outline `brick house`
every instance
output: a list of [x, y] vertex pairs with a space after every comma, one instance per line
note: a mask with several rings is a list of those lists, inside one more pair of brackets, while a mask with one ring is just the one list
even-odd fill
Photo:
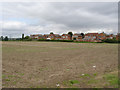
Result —
[[116, 40], [120, 40], [120, 33], [117, 33], [116, 37], [115, 35]]
[[97, 42], [98, 33], [89, 33], [85, 34], [85, 37], [83, 39], [83, 41], [93, 42]]
[[30, 38], [35, 39], [42, 39], [43, 37], [43, 35], [41, 34], [33, 34], [35, 35], [30, 35]]
[[100, 42], [105, 39], [111, 39], [116, 38], [118, 41], [118, 37], [120, 34], [114, 35], [113, 34], [107, 35], [104, 33], [89, 33], [85, 34], [84, 39], [81, 34], [75, 33], [77, 34], [72, 35], [72, 39], [70, 35], [71, 34], [62, 34], [62, 35], [50, 33], [51, 34], [47, 34], [41, 35], [43, 34], [38, 34], [30, 35], [30, 38], [35, 39], [42, 39], [57, 40], [70, 40], [81, 41], [96, 42]]
[[75, 34], [72, 36], [72, 40], [81, 41], [82, 41], [82, 35], [80, 34]]
[[114, 38], [113, 34], [109, 34], [111, 35], [106, 35], [106, 39], [113, 39]]
[[62, 40], [71, 40], [71, 38], [70, 34], [62, 34]]
[[55, 37], [55, 34], [49, 34], [48, 37], [49, 38], [52, 40], [55, 39], [56, 35]]
[[58, 34], [54, 34], [55, 36], [55, 40], [62, 40], [62, 36]]
[[62, 40], [61, 35], [57, 34], [49, 34], [48, 37], [49, 38], [52, 40]]
[[116, 40], [120, 39], [119, 38], [119, 34], [116, 35]]
[[102, 40], [106, 39], [106, 34], [104, 33], [100, 33], [99, 35], [98, 33], [97, 40]]
[[49, 35], [50, 34], [44, 34], [43, 37], [43, 39], [47, 39]]

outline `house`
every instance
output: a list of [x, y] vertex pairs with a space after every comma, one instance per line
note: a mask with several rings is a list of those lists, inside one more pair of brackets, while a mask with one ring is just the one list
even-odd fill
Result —
[[48, 35], [48, 38], [52, 39], [50, 40], [55, 40], [55, 34], [52, 33]]
[[35, 35], [30, 35], [30, 38], [35, 39], [42, 39], [43, 37], [43, 35], [41, 34], [33, 34]]
[[120, 34], [119, 32], [116, 36], [116, 40], [119, 40], [120, 38]]
[[72, 40], [81, 41], [82, 41], [82, 35], [80, 34], [76, 34], [78, 33], [74, 34], [72, 37]]
[[62, 34], [62, 35], [50, 33], [51, 34], [47, 34], [41, 35], [43, 34], [38, 34], [30, 35], [30, 38], [35, 39], [42, 39], [57, 40], [70, 40], [81, 41], [96, 42], [100, 42], [105, 39], [111, 39], [116, 38], [118, 41], [118, 38], [119, 34], [115, 35], [112, 34], [108, 35], [107, 36], [104, 32], [102, 33], [88, 33], [84, 35], [84, 39], [83, 36], [81, 34], [77, 33], [76, 32], [73, 36], [72, 34], [72, 38], [70, 34]]
[[83, 40], [84, 41], [93, 42], [97, 42], [98, 33], [89, 33], [85, 34], [85, 36]]
[[49, 35], [50, 34], [44, 34], [43, 37], [43, 39], [47, 39]]
[[111, 35], [106, 35], [106, 39], [113, 39], [114, 38], [113, 34], [109, 34]]
[[71, 40], [71, 38], [70, 34], [62, 34], [62, 40]]
[[55, 40], [62, 40], [62, 36], [58, 34], [54, 34], [55, 36]]
[[97, 39], [98, 40], [102, 40], [106, 39], [106, 35], [103, 31], [103, 33], [98, 34]]
[[61, 35], [57, 34], [54, 34], [52, 33], [48, 35], [48, 39], [49, 38], [52, 40], [62, 40]]

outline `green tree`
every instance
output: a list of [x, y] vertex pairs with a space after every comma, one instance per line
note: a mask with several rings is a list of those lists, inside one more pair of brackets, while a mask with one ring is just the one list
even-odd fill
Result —
[[4, 39], [4, 37], [2, 35], [0, 39], [2, 42]]
[[50, 34], [53, 34], [53, 32], [50, 32]]
[[22, 41], [24, 38], [24, 34], [22, 34]]
[[8, 38], [7, 35], [4, 39], [4, 41], [8, 41]]
[[84, 37], [84, 33], [81, 33], [82, 37], [83, 39]]
[[72, 32], [68, 32], [69, 36], [70, 34], [71, 40], [72, 38], [73, 33]]
[[29, 36], [26, 36], [25, 39], [29, 39]]

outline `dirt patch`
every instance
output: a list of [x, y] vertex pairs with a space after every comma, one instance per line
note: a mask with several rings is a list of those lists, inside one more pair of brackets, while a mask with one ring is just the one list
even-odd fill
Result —
[[[110, 72], [117, 71], [118, 63], [118, 45], [116, 44], [106, 44], [86, 43], [74, 43], [54, 42], [3, 42], [2, 45], [2, 57], [3, 63], [2, 61], [3, 71], [3, 87], [9, 88], [13, 87], [18, 88], [43, 88], [52, 87], [54, 88], [59, 86], [60, 87], [80, 87], [84, 88], [93, 87], [98, 87], [97, 84], [93, 86], [91, 82], [98, 82], [94, 81], [90, 81], [90, 77], [85, 78], [81, 78], [81, 75], [86, 74], [89, 76], [96, 74], [100, 77], [100, 76]], [[70, 84], [69, 85], [69, 80], [72, 81], [72, 80], [77, 82], [78, 81], [80, 83]], [[104, 87], [105, 85], [99, 83], [99, 87]], [[63, 83], [67, 81], [68, 84]], [[87, 79], [89, 82], [86, 82]], [[93, 78], [97, 77], [95, 76], [96, 77], [91, 77]]]

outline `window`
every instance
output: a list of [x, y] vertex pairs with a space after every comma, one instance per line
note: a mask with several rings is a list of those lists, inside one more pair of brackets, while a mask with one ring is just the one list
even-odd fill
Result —
[[89, 35], [88, 38], [91, 38]]
[[64, 38], [65, 38], [65, 36], [61, 36]]
[[65, 37], [68, 38], [68, 36]]
[[53, 38], [53, 36], [50, 37]]

